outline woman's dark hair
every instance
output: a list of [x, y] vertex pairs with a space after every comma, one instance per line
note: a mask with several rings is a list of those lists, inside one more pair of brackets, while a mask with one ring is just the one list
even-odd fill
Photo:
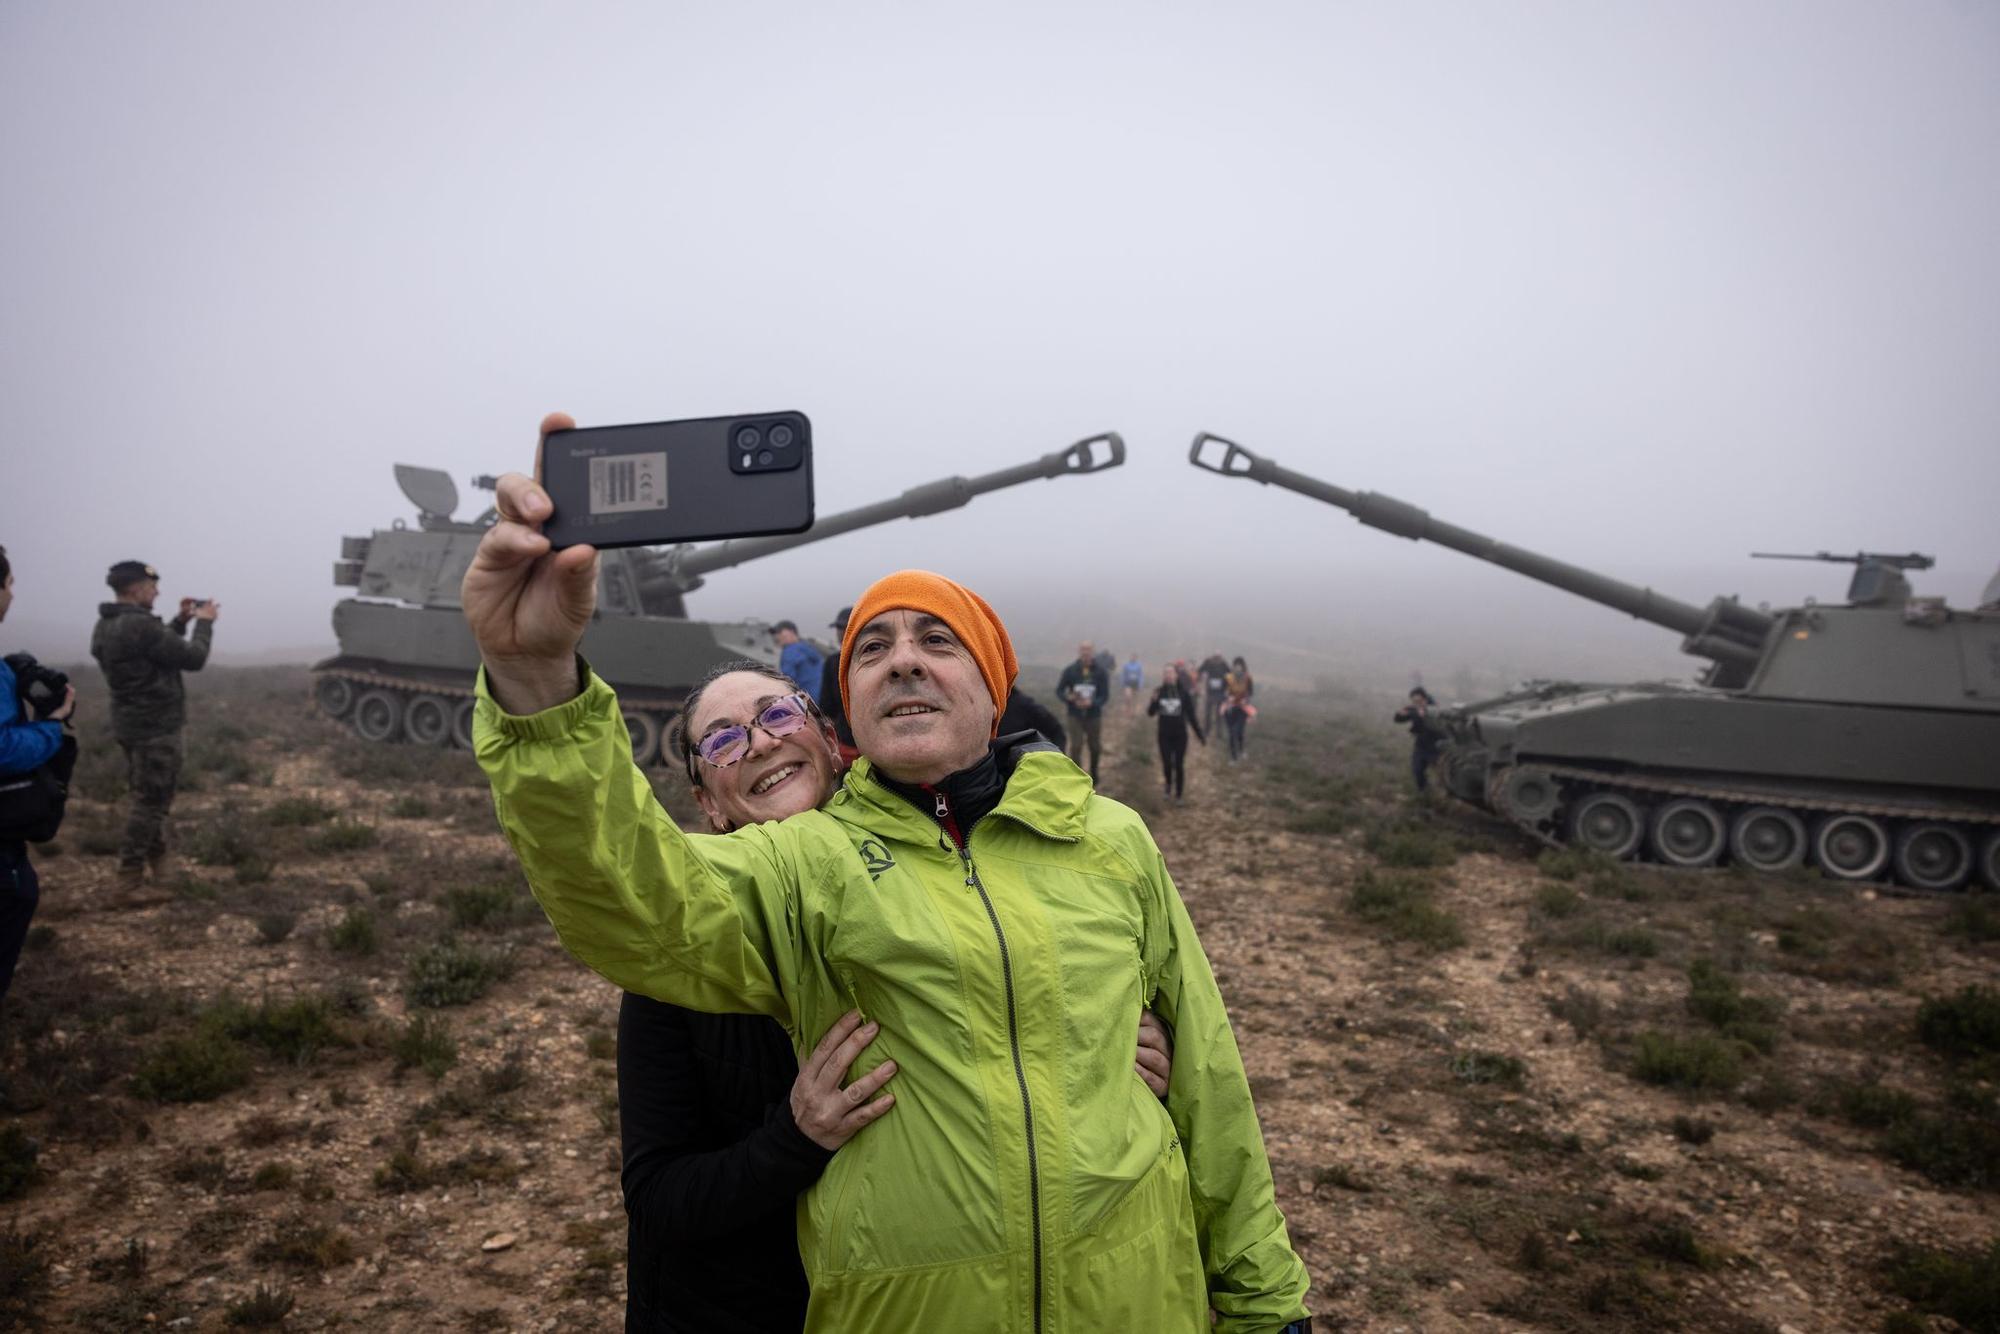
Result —
[[6, 555], [4, 546], [0, 546], [0, 585], [4, 585], [11, 573], [11, 567]]
[[1420, 697], [1427, 703], [1435, 703], [1435, 699], [1423, 686], [1419, 685], [1411, 689], [1408, 696], [1412, 698]]
[[809, 691], [804, 691], [780, 669], [767, 663], [745, 658], [726, 660], [706, 673], [686, 698], [668, 733], [668, 744], [672, 753], [679, 757], [691, 786], [699, 789], [702, 785], [695, 759], [694, 739], [688, 735], [687, 724], [697, 710], [707, 688], [723, 676], [744, 672], [756, 674], [782, 684], [786, 689], [784, 693], [801, 693], [807, 697], [809, 711], [816, 720], [821, 715]]
[[1247, 671], [1247, 664], [1245, 660], [1242, 656], [1237, 656], [1232, 661], [1232, 665], [1239, 668], [1242, 668]]

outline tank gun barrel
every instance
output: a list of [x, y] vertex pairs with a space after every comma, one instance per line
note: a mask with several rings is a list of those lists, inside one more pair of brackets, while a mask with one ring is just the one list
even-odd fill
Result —
[[1230, 440], [1204, 431], [1195, 437], [1188, 459], [1194, 466], [1223, 475], [1282, 487], [1349, 511], [1360, 522], [1407, 539], [1435, 542], [1683, 634], [1683, 651], [1743, 669], [1759, 660], [1763, 639], [1775, 623], [1774, 618], [1729, 599], [1719, 599], [1703, 608], [1437, 520], [1420, 507], [1378, 493], [1349, 491], [1286, 468]]
[[911, 488], [897, 497], [816, 519], [812, 527], [802, 533], [732, 540], [701, 548], [681, 547], [665, 552], [648, 552], [643, 586], [650, 590], [681, 592], [696, 586], [705, 574], [902, 517], [918, 518], [961, 507], [980, 495], [1037, 479], [1092, 473], [1120, 466], [1125, 460], [1125, 443], [1117, 432], [1107, 432], [1092, 436], [1028, 462], [975, 477], [952, 476]]

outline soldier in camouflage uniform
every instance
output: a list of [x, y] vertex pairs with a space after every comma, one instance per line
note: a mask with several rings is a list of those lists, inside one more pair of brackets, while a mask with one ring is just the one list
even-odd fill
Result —
[[112, 566], [106, 578], [117, 600], [101, 604], [90, 650], [102, 669], [110, 692], [113, 733], [127, 755], [130, 808], [118, 872], [121, 887], [135, 891], [149, 865], [156, 878], [163, 872], [167, 848], [166, 826], [182, 762], [182, 732], [186, 718], [181, 672], [199, 670], [207, 659], [219, 603], [182, 599], [177, 617], [168, 624], [151, 612], [159, 591], [157, 570], [141, 561], [122, 561]]

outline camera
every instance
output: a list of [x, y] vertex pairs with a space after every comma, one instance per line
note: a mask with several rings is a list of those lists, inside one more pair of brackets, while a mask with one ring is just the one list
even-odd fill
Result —
[[70, 683], [66, 674], [56, 669], [42, 665], [29, 653], [15, 653], [3, 659], [15, 675], [17, 695], [23, 711], [37, 721], [44, 720], [61, 705]]
[[192, 608], [197, 610], [211, 606], [212, 599], [192, 599], [191, 604]]

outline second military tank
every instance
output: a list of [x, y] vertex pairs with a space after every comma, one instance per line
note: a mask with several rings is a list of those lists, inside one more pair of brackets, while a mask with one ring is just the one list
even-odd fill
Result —
[[1854, 565], [1845, 603], [1763, 610], [1724, 596], [1697, 606], [1441, 522], [1416, 506], [1377, 493], [1351, 492], [1290, 470], [1223, 437], [1203, 433], [1194, 439], [1189, 462], [1212, 472], [1284, 488], [1348, 511], [1363, 523], [1400, 537], [1441, 544], [1680, 633], [1682, 650], [1708, 661], [1698, 683], [1595, 684], [1548, 680], [1433, 715], [1445, 739], [1437, 767], [1454, 796], [1500, 814], [1543, 841], [1688, 869], [1730, 863], [1765, 872], [1809, 864], [1837, 880], [1892, 881], [1920, 890], [1954, 890], [1975, 880], [2000, 890], [2000, 603], [1963, 610], [1915, 593], [1907, 576], [1934, 563], [1921, 553], [1814, 554], [1809, 559]]
[[[418, 513], [414, 527], [401, 519], [366, 536], [344, 538], [333, 582], [357, 591], [332, 611], [339, 653], [313, 666], [315, 699], [326, 715], [346, 721], [366, 740], [470, 747], [474, 679], [480, 657], [461, 610], [460, 584], [479, 542], [496, 517], [491, 507], [470, 520], [455, 519], [458, 491], [448, 473], [397, 464], [396, 481]], [[596, 616], [581, 645], [593, 668], [618, 690], [636, 761], [649, 764], [660, 758], [662, 735], [692, 686], [713, 666], [736, 657], [777, 664], [766, 620], [708, 621], [688, 619], [685, 600], [710, 573], [897, 518], [918, 518], [963, 506], [979, 495], [1035, 480], [1099, 472], [1124, 463], [1125, 443], [1117, 433], [1103, 433], [1013, 467], [970, 478], [953, 476], [912, 488], [888, 500], [821, 518], [802, 533], [660, 549], [632, 548], [601, 551]], [[491, 490], [495, 480], [483, 476], [473, 484]]]

